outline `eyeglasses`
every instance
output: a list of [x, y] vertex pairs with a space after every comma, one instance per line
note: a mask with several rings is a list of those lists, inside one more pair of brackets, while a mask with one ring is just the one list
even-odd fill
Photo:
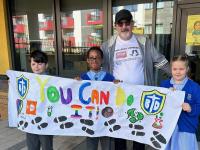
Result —
[[88, 60], [91, 61], [100, 60], [102, 58], [98, 57], [89, 57]]
[[121, 21], [116, 24], [120, 27], [123, 27], [123, 25], [128, 26], [130, 26], [131, 22], [132, 21]]

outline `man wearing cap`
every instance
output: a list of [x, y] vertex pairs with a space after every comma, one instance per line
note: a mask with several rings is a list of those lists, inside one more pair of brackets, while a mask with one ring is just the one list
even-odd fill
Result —
[[[117, 31], [117, 35], [112, 36], [107, 42], [103, 43], [101, 47], [104, 53], [104, 63], [103, 65], [104, 69], [114, 75], [115, 78], [123, 81], [129, 83], [137, 85], [155, 85], [153, 69], [155, 67], [164, 71], [168, 74], [170, 74], [169, 64], [166, 58], [156, 50], [153, 44], [147, 36], [141, 35], [136, 35], [132, 33], [132, 29], [134, 24], [131, 12], [125, 9], [122, 9], [116, 14], [115, 19], [115, 26]], [[115, 150], [126, 150], [126, 141], [121, 139], [115, 139]], [[133, 150], [145, 150], [145, 145], [137, 142], [133, 142]]]

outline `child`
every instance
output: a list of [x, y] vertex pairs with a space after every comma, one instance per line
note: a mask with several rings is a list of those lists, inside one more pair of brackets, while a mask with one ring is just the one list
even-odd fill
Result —
[[[40, 144], [42, 148], [42, 150], [53, 150], [53, 136], [51, 135], [40, 135], [29, 133], [27, 133], [26, 136], [26, 138], [28, 150], [40, 150]], [[46, 74], [46, 70], [48, 66], [48, 59], [47, 55], [43, 52], [38, 50], [34, 50], [30, 55], [30, 62], [31, 68], [33, 73], [40, 74]]]
[[185, 99], [183, 104], [182, 105], [182, 111], [179, 118], [177, 125], [167, 146], [166, 150], [198, 150], [198, 146], [195, 133], [197, 129], [198, 123], [198, 117], [200, 113], [200, 86], [195, 82], [188, 78], [187, 75], [189, 69], [187, 57], [183, 56], [179, 55], [181, 56], [177, 56], [172, 59], [171, 66], [172, 78], [164, 81], [161, 83], [161, 87], [171, 88], [175, 90], [180, 90], [185, 91]]
[[[89, 67], [89, 71], [85, 73], [82, 74], [80, 78], [83, 80], [87, 80], [104, 81], [108, 81], [117, 83], [118, 81], [119, 80], [115, 80], [114, 76], [106, 72], [101, 70], [101, 67], [103, 58], [103, 54], [102, 50], [98, 47], [91, 47], [87, 52], [87, 62]], [[107, 137], [96, 137], [92, 138], [88, 137], [86, 141], [87, 145], [87, 150], [97, 150], [98, 146], [98, 143], [100, 140], [101, 144], [101, 148], [104, 150], [110, 150], [111, 148], [111, 138]], [[78, 79], [77, 77], [76, 79]]]

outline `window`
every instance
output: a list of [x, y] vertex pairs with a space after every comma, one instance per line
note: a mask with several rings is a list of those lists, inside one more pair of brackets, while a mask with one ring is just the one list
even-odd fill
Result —
[[152, 32], [152, 25], [150, 24], [146, 25], [145, 26], [144, 33], [147, 34], [151, 34]]
[[163, 24], [156, 24], [156, 34], [162, 34], [163, 32]]
[[164, 3], [162, 2], [157, 2], [157, 8], [160, 9], [164, 8]]
[[152, 9], [153, 7], [153, 3], [148, 3], [150, 4], [145, 4], [145, 9]]

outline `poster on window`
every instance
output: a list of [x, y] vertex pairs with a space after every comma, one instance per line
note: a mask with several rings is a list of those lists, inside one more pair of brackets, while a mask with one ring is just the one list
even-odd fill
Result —
[[34, 74], [8, 70], [7, 74], [9, 77], [9, 125], [16, 127], [25, 132], [39, 134], [54, 135], [77, 136], [85, 136], [94, 137], [107, 136], [132, 140], [151, 145], [155, 148], [160, 149], [164, 149], [177, 123], [181, 110], [181, 104], [183, 103], [185, 93], [181, 91], [174, 91], [164, 88], [151, 86], [133, 85], [125, 83], [121, 83], [115, 84], [111, 82], [95, 81], [84, 80], [78, 81], [73, 79]]
[[200, 45], [200, 15], [190, 15], [188, 16], [187, 25], [187, 29], [186, 40], [186, 44], [189, 45]]

